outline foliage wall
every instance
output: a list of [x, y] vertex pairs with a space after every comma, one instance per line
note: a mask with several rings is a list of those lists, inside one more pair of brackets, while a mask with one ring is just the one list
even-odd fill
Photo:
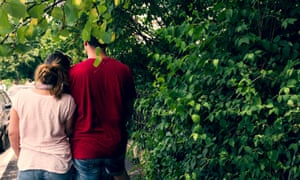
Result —
[[162, 4], [162, 8], [168, 12], [166, 17], [162, 17], [166, 27], [159, 29], [156, 33], [156, 42], [151, 50], [150, 56], [153, 60], [150, 66], [156, 79], [152, 85], [151, 94], [146, 98], [140, 98], [137, 109], [147, 120], [133, 136], [143, 151], [144, 155], [143, 159], [146, 176], [151, 179], [300, 179], [300, 156], [299, 151], [300, 129], [300, 97], [299, 93], [300, 81], [299, 51], [300, 35], [300, 2], [278, 0], [272, 1], [234, 0], [232, 1], [169, 1]]

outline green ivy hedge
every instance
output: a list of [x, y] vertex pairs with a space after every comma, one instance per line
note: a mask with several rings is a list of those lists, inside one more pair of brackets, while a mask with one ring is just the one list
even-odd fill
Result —
[[156, 78], [146, 95], [136, 101], [136, 108], [144, 125], [136, 128], [132, 136], [138, 147], [143, 150], [143, 165], [146, 179], [296, 179], [300, 178], [299, 130], [300, 126], [300, 63], [299, 59], [300, 41], [300, 2], [279, 0], [270, 1], [234, 0], [229, 2], [219, 1], [203, 1], [202, 10], [195, 10], [195, 4], [191, 3], [189, 7], [190, 15], [182, 14], [186, 19], [184, 23], [176, 24], [160, 29], [157, 33], [157, 43], [153, 47], [149, 56], [154, 60], [149, 67]]

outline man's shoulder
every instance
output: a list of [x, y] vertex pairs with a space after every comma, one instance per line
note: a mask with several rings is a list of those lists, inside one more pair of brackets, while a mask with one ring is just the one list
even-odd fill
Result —
[[129, 68], [128, 65], [121, 61], [117, 59], [113, 58], [112, 59], [111, 57], [107, 59], [107, 63], [108, 61], [111, 65], [115, 66], [119, 66], [121, 68], [127, 68], [125, 69]]
[[84, 59], [81, 61], [75, 64], [70, 68], [73, 68], [78, 66], [82, 66], [88, 63], [89, 63], [89, 61], [93, 60], [91, 58], [87, 58], [85, 59]]
[[83, 70], [85, 66], [86, 68], [88, 65], [89, 63], [90, 65], [90, 60], [88, 59], [86, 59], [78, 63], [73, 65], [70, 69], [70, 72], [74, 71]]

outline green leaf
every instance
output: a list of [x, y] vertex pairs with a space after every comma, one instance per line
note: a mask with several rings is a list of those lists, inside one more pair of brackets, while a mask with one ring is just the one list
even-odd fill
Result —
[[43, 4], [39, 5], [37, 5], [31, 8], [28, 13], [31, 15], [29, 16], [36, 18], [41, 19], [43, 16], [45, 5]]
[[94, 35], [98, 38], [101, 43], [108, 44], [114, 41], [114, 33], [112, 32], [104, 32], [96, 28], [92, 28], [94, 29], [92, 31]]
[[112, 42], [113, 40], [113, 33], [111, 32], [105, 32], [107, 33], [103, 33], [102, 35], [102, 39], [106, 45], [107, 44], [108, 44]]
[[103, 59], [99, 56], [97, 56], [93, 64], [94, 67], [98, 67], [100, 64], [102, 60]]
[[66, 24], [70, 26], [74, 25], [77, 19], [77, 10], [75, 6], [73, 5], [72, 5], [71, 1], [68, 1], [64, 7], [66, 19]]
[[295, 18], [286, 18], [288, 19], [284, 19], [282, 23], [282, 27], [286, 29], [289, 24], [293, 24], [298, 20]]
[[217, 68], [219, 63], [219, 59], [213, 59], [212, 64], [213, 64], [215, 68]]
[[32, 40], [36, 38], [36, 35], [37, 31], [36, 26], [32, 25], [30, 25], [26, 28], [25, 32], [25, 36], [28, 40]]
[[59, 35], [60, 39], [65, 40], [70, 34], [70, 32], [66, 29], [59, 31], [57, 35]]
[[51, 13], [51, 16], [55, 18], [55, 19], [59, 19], [57, 20], [63, 19], [64, 13], [63, 15], [63, 10], [60, 8], [57, 7], [53, 8], [53, 9]]
[[6, 56], [10, 53], [11, 49], [8, 45], [0, 45], [0, 56]]
[[232, 18], [233, 14], [233, 10], [231, 9], [227, 9], [226, 14], [226, 19], [229, 20]]
[[242, 32], [246, 30], [248, 30], [248, 26], [244, 23], [240, 25], [236, 28], [237, 33], [238, 32]]
[[278, 158], [279, 153], [277, 152], [279, 151], [274, 150], [270, 150], [272, 151], [267, 152], [267, 155], [270, 160], [274, 162], [276, 162]]
[[88, 21], [85, 25], [85, 26], [81, 33], [82, 39], [86, 41], [90, 39], [91, 33], [91, 29], [92, 27], [90, 21]]
[[192, 114], [191, 119], [192, 117], [192, 121], [196, 124], [200, 122], [200, 116], [197, 114]]
[[290, 50], [291, 48], [287, 45], [283, 47], [282, 52], [285, 57], [288, 57], [290, 52]]
[[124, 9], [128, 9], [131, 3], [130, 1], [125, 1], [123, 7]]
[[199, 124], [197, 124], [197, 125], [193, 127], [193, 132], [200, 133], [202, 129], [202, 126]]
[[289, 81], [288, 79], [287, 86], [291, 88], [296, 87], [298, 81], [294, 79], [290, 79]]
[[0, 34], [5, 35], [11, 32], [13, 29], [10, 23], [9, 23], [7, 14], [5, 9], [1, 8], [0, 11]]
[[96, 51], [97, 56], [93, 64], [94, 67], [98, 67], [100, 64], [102, 60], [102, 56], [101, 58], [100, 53], [101, 49], [98, 47], [97, 46]]
[[249, 53], [245, 54], [245, 55], [243, 59], [245, 60], [248, 60], [253, 61], [255, 57], [255, 54], [253, 53]]
[[286, 94], [289, 94], [290, 92], [290, 88], [288, 87], [284, 87], [280, 89], [280, 93], [284, 92], [282, 93]]
[[98, 8], [99, 14], [102, 14], [106, 12], [107, 8], [105, 5], [101, 5], [97, 6]]
[[25, 42], [26, 38], [25, 37], [26, 27], [24, 26], [22, 27], [20, 27], [17, 31], [17, 38], [19, 43], [21, 43]]
[[31, 46], [27, 46], [22, 44], [18, 44], [16, 48], [15, 47], [16, 52], [20, 53], [24, 53], [29, 51], [29, 49], [30, 51], [32, 47]]
[[295, 153], [296, 152], [297, 152], [299, 147], [300, 146], [296, 143], [293, 143], [289, 145], [288, 149], [293, 149]]
[[243, 44], [249, 44], [250, 42], [250, 41], [249, 37], [245, 36], [239, 39], [237, 39], [237, 45], [240, 46]]
[[114, 0], [114, 3], [115, 7], [119, 6], [121, 2], [120, 1], [122, 0]]
[[281, 37], [280, 39], [280, 36], [276, 36], [273, 41], [273, 42], [277, 42], [276, 43], [280, 41]]
[[4, 6], [7, 11], [7, 13], [14, 17], [20, 18], [25, 17], [26, 13], [26, 7], [22, 2], [21, 4], [20, 0], [8, 0], [6, 4]]
[[288, 100], [287, 104], [291, 107], [295, 106], [294, 105], [294, 102], [292, 100]]

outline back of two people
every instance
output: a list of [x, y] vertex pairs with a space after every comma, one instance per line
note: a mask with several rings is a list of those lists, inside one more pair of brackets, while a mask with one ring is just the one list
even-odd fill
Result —
[[[71, 138], [71, 145], [73, 154], [75, 171], [70, 168], [72, 161], [65, 134], [56, 135], [51, 133], [56, 132], [61, 132], [64, 126], [63, 121], [58, 121], [62, 124], [50, 124], [40, 127], [44, 122], [38, 121], [38, 119], [48, 119], [44, 117], [56, 117], [62, 114], [73, 114], [75, 105], [68, 100], [70, 104], [60, 106], [54, 105], [50, 107], [51, 103], [38, 104], [46, 101], [42, 100], [34, 103], [37, 107], [27, 112], [44, 112], [37, 115], [36, 122], [32, 122], [34, 128], [33, 129], [26, 125], [20, 123], [21, 144], [22, 149], [18, 163], [20, 168], [19, 179], [25, 179], [32, 175], [44, 177], [56, 176], [56, 179], [87, 179], [112, 179], [113, 176], [118, 176], [126, 172], [125, 167], [125, 158], [127, 139], [126, 122], [130, 114], [127, 108], [135, 97], [135, 91], [132, 74], [128, 67], [115, 59], [104, 57], [101, 63], [98, 67], [93, 67], [94, 58], [88, 59], [74, 66], [70, 71], [70, 88], [77, 107], [73, 138]], [[70, 61], [69, 57], [67, 58], [56, 52], [53, 56], [49, 56], [46, 60], [46, 64], [63, 64], [60, 60]], [[20, 94], [13, 104], [17, 104], [16, 101], [30, 102], [30, 96]], [[52, 135], [49, 139], [46, 138], [42, 140], [28, 135], [29, 134], [33, 135], [37, 133], [41, 138], [50, 133]], [[56, 141], [61, 147], [41, 148], [47, 146]], [[28, 160], [32, 159], [32, 164], [38, 164], [38, 166], [30, 166], [21, 163]], [[67, 66], [62, 74], [63, 76], [63, 83], [68, 83], [66, 75]], [[21, 114], [24, 106], [32, 106], [23, 102], [21, 110], [17, 111]], [[25, 113], [21, 116], [27, 118], [34, 114], [29, 115]], [[55, 126], [60, 126], [59, 130], [52, 130]], [[64, 91], [69, 90], [68, 86], [63, 86]], [[45, 113], [43, 110], [45, 108], [51, 111]], [[31, 145], [32, 139], [38, 142]], [[17, 110], [21, 106], [12, 106]], [[63, 110], [57, 107], [66, 107]], [[58, 117], [65, 119], [70, 117]], [[25, 155], [27, 154], [37, 155], [35, 156]], [[23, 139], [31, 140], [25, 142]], [[44, 156], [44, 159], [37, 161]], [[65, 96], [70, 97], [70, 95], [63, 95]], [[70, 65], [69, 61], [66, 65]], [[63, 102], [67, 100], [60, 100]], [[63, 153], [56, 153], [61, 151]], [[36, 132], [32, 133], [28, 131]]]
[[[93, 65], [95, 58], [89, 58], [71, 68], [69, 73], [70, 81], [70, 89], [77, 105], [77, 110], [75, 114], [75, 119], [74, 132], [71, 140], [75, 171], [75, 175], [74, 179], [111, 179], [126, 173], [125, 164], [125, 156], [128, 136], [127, 138], [126, 122], [131, 115], [130, 109], [133, 105], [133, 101], [136, 95], [133, 78], [131, 71], [128, 67], [117, 60], [104, 56], [99, 66], [95, 68]], [[51, 64], [51, 61], [46, 62]]]

